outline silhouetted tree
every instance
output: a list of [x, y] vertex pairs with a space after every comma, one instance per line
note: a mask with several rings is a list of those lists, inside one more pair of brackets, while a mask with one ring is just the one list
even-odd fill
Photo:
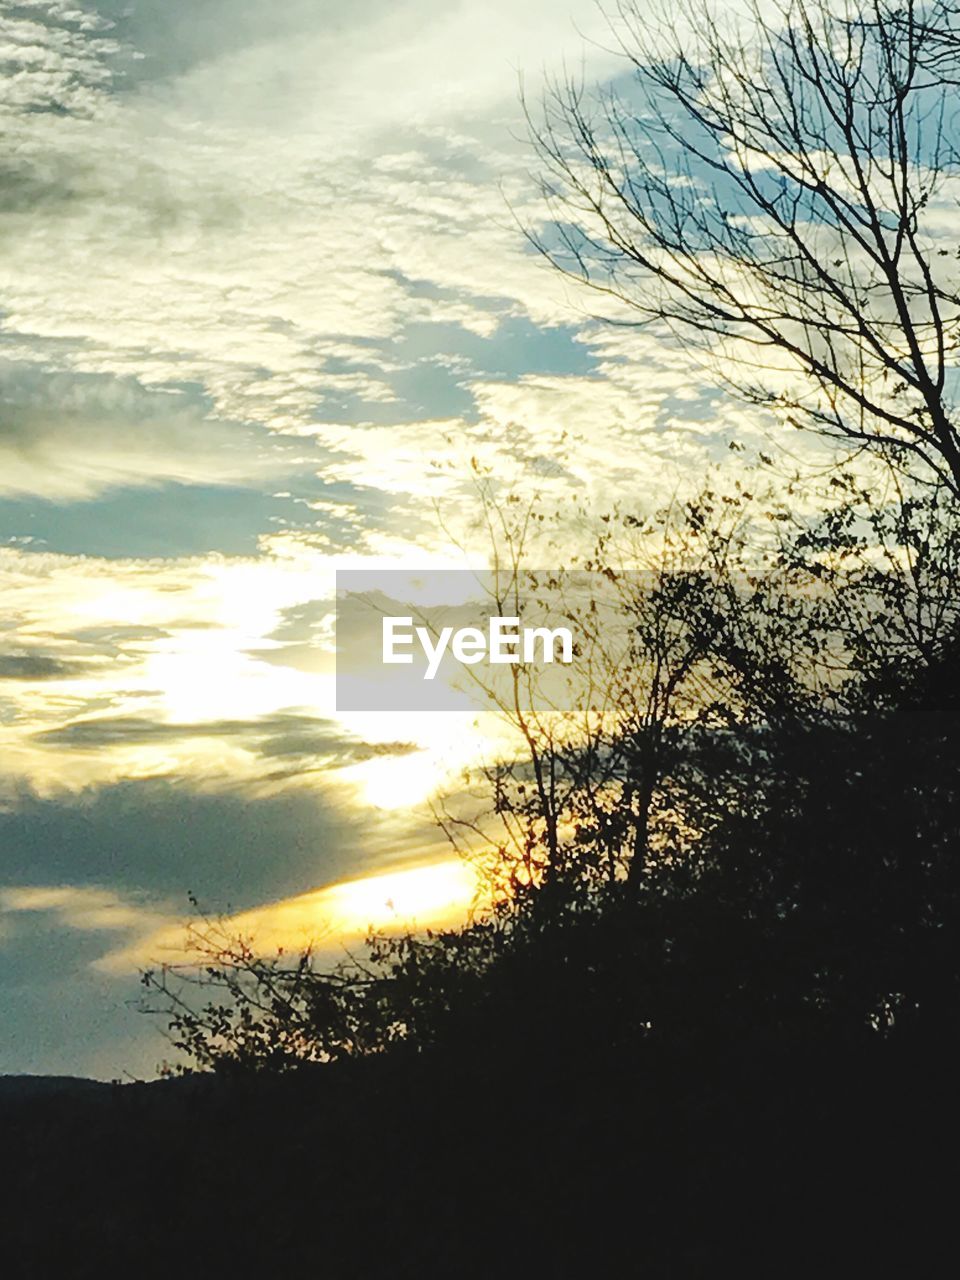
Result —
[[[866, 492], [852, 473], [831, 476], [834, 504], [823, 518], [800, 521], [790, 509], [711, 489], [647, 522], [622, 514], [601, 523], [589, 572], [610, 588], [591, 635], [592, 596], [574, 604], [584, 622], [586, 679], [547, 717], [524, 702], [503, 701], [503, 714], [518, 714], [548, 786], [540, 788], [524, 751], [481, 767], [478, 781], [487, 806], [458, 819], [455, 798], [441, 819], [459, 847], [487, 867], [496, 890], [492, 905], [461, 929], [372, 938], [364, 955], [330, 968], [309, 955], [267, 957], [209, 924], [197, 935], [204, 964], [198, 980], [216, 996], [198, 1008], [172, 970], [147, 975], [146, 983], [168, 1011], [179, 1047], [200, 1067], [250, 1071], [462, 1044], [536, 1043], [579, 1053], [594, 1047], [701, 1044], [705, 1053], [745, 1036], [759, 1043], [799, 1038], [951, 1034], [958, 1028], [960, 908], [960, 774], [955, 657], [960, 647], [960, 533], [949, 493]], [[642, 546], [655, 547], [654, 567], [632, 576], [622, 565], [639, 532]], [[774, 516], [775, 540], [758, 538], [754, 516]], [[521, 672], [523, 699], [536, 697], [536, 678]]]

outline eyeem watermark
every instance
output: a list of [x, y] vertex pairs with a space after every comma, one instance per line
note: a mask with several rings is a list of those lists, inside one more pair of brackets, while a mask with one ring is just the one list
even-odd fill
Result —
[[416, 640], [428, 662], [422, 679], [434, 680], [447, 651], [459, 662], [469, 666], [485, 661], [495, 665], [542, 662], [550, 665], [556, 661], [568, 664], [573, 661], [573, 637], [570, 628], [523, 627], [519, 617], [491, 616], [486, 631], [472, 626], [456, 628], [447, 625], [434, 635], [428, 627], [415, 625], [412, 616], [389, 616], [382, 619], [382, 660], [384, 664], [411, 664], [415, 661], [412, 648]]
[[507, 591], [493, 573], [466, 571], [347, 570], [337, 572], [336, 643], [336, 707], [342, 711], [474, 710], [489, 703], [489, 697], [506, 695], [511, 681], [520, 675], [527, 686], [541, 688], [550, 700], [563, 699], [565, 684], [575, 664], [580, 636], [566, 608], [567, 594], [558, 588], [559, 573], [526, 574]]

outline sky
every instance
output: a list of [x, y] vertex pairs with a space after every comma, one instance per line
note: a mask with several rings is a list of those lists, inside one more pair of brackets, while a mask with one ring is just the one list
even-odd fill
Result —
[[465, 566], [454, 530], [470, 528], [472, 458], [509, 489], [571, 497], [596, 510], [619, 498], [645, 507], [721, 455], [746, 419], [662, 341], [595, 322], [589, 306], [529, 248], [520, 226], [535, 224], [539, 208], [518, 93], [567, 61], [598, 80], [617, 73], [593, 0], [391, 1], [261, 0], [0, 0], [0, 771], [0, 1071], [149, 1076], [167, 1051], [157, 1027], [135, 1011], [138, 966], [174, 953], [189, 894], [276, 939], [343, 936], [406, 911], [424, 921], [461, 909], [471, 887], [431, 821], [427, 801], [470, 759], [470, 740], [457, 716], [337, 716], [333, 696], [332, 610], [336, 568]]

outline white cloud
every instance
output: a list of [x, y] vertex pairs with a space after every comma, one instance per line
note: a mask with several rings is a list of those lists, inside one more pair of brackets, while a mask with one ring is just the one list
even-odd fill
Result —
[[[305, 4], [268, 23], [256, 5], [224, 4], [224, 51], [203, 32], [180, 74], [124, 82], [114, 76], [118, 40], [138, 33], [136, 21], [102, 32], [78, 31], [61, 6], [37, 4], [29, 34], [50, 73], [29, 91], [60, 101], [68, 84], [83, 84], [87, 99], [83, 112], [24, 114], [22, 97], [7, 97], [5, 131], [16, 143], [20, 198], [0, 213], [5, 344], [11, 353], [65, 369], [137, 378], [143, 385], [200, 384], [218, 416], [289, 431], [324, 421], [326, 403], [346, 393], [372, 404], [386, 396], [387, 343], [408, 324], [427, 319], [493, 333], [500, 317], [520, 308], [544, 321], [564, 314], [558, 283], [524, 249], [497, 186], [504, 175], [516, 194], [525, 157], [509, 134], [518, 124], [516, 69], [580, 42], [568, 14], [547, 5], [443, 5], [420, 2], [365, 10], [360, 22], [332, 22], [333, 12]], [[123, 479], [166, 473], [128, 450]], [[112, 469], [110, 459], [91, 457], [89, 478], [75, 477], [78, 491]], [[168, 28], [189, 46], [193, 36], [173, 5]], [[344, 352], [368, 353], [366, 368], [343, 369]], [[162, 23], [147, 31], [162, 50]], [[592, 7], [578, 4], [579, 16], [595, 22]]]
[[34, 495], [60, 501], [88, 499], [114, 488], [165, 483], [220, 485], [264, 484], [292, 470], [292, 455], [270, 447], [269, 438], [241, 423], [212, 419], [202, 401], [183, 392], [148, 393], [134, 380], [48, 371], [38, 364], [0, 362], [0, 496]]

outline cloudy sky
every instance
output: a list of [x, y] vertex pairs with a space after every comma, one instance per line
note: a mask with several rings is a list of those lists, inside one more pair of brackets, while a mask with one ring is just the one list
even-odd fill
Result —
[[538, 216], [517, 90], [568, 59], [600, 78], [614, 74], [593, 0], [358, 0], [162, 0], [0, 0], [0, 585], [0, 1072], [149, 1073], [165, 1051], [156, 1030], [129, 1008], [143, 956], [164, 953], [192, 891], [212, 910], [236, 911], [277, 936], [380, 918], [408, 897], [421, 915], [443, 911], [465, 892], [423, 804], [469, 751], [456, 717], [337, 717], [332, 706], [331, 604], [336, 567], [463, 563], [446, 532], [469, 513], [471, 457], [513, 489], [577, 495], [586, 505], [650, 501], [724, 452], [738, 412], [653, 338], [603, 328], [528, 248], [516, 224]]

